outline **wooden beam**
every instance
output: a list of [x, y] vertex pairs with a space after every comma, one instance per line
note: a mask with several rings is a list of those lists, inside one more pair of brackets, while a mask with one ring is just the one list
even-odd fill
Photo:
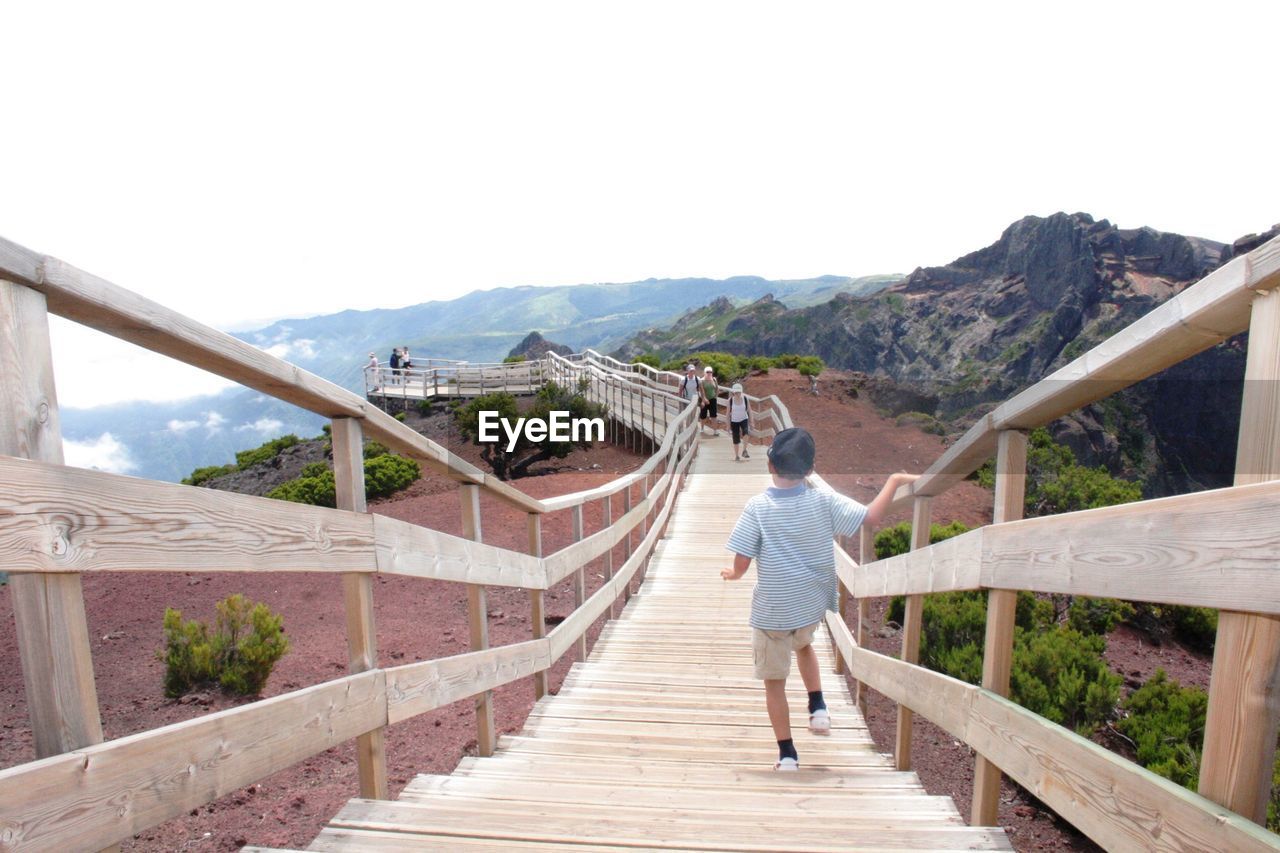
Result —
[[[39, 575], [18, 573], [22, 567], [3, 555], [0, 566], [15, 572], [9, 579], [26, 701], [37, 758], [101, 742], [102, 734], [80, 575], [74, 573]], [[6, 410], [0, 418], [0, 453], [61, 465], [63, 454], [45, 297], [29, 288], [0, 279], [0, 395]], [[50, 551], [66, 547], [65, 536], [48, 538]], [[5, 494], [16, 495], [13, 483], [6, 481]], [[16, 255], [0, 252], [0, 260]]]
[[128, 838], [373, 729], [387, 725], [387, 707], [384, 672], [375, 670], [330, 682], [0, 771], [0, 826], [4, 826], [4, 847], [16, 850], [91, 850]]
[[[982, 686], [1000, 696], [1008, 696], [1009, 692], [1017, 597], [1017, 591], [994, 589], [988, 592], [988, 611], [985, 631]], [[997, 524], [1021, 519], [1024, 511], [1027, 451], [1027, 435], [1021, 431], [1002, 431], [999, 436], [996, 464], [994, 508], [993, 522]], [[980, 755], [976, 759], [971, 825], [997, 826], [1001, 775], [999, 767]]]
[[[858, 647], [867, 648], [869, 639], [868, 628], [870, 617], [870, 598], [866, 596], [857, 597], [858, 605], [857, 626], [854, 635]], [[860, 565], [865, 566], [875, 562], [874, 533], [864, 525], [859, 530], [859, 539], [858, 552]], [[867, 711], [864, 685], [859, 679], [854, 686], [854, 700], [864, 717]]]
[[[544, 589], [529, 588], [528, 592], [530, 603], [530, 620], [533, 640], [540, 640], [546, 636], [546, 621]], [[541, 515], [531, 512], [527, 517], [528, 544], [529, 552], [534, 557], [541, 557], [543, 546], [542, 542]], [[533, 674], [533, 682], [535, 702], [548, 694], [548, 683], [546, 671], [539, 671]]]
[[[1219, 616], [1198, 790], [1205, 796], [1257, 822], [1265, 824], [1271, 791], [1277, 732], [1280, 727], [1280, 618], [1224, 610]], [[1280, 479], [1280, 290], [1258, 295], [1253, 302], [1238, 443], [1235, 485], [1244, 485]], [[1267, 525], [1273, 528], [1277, 516], [1272, 514]]]
[[856, 646], [846, 626], [829, 613], [826, 622], [854, 675], [893, 700], [905, 704], [972, 747], [1105, 849], [1124, 850], [1168, 849], [1187, 850], [1275, 851], [1280, 846], [1275, 835], [1205, 798], [1151, 772], [991, 692], [932, 671]]
[[[603, 556], [604, 579], [607, 583], [614, 575], [613, 550], [621, 536], [616, 531], [611, 538], [613, 542]], [[613, 525], [612, 499], [610, 495], [602, 498], [602, 530], [609, 530]], [[612, 602], [609, 608], [609, 619], [615, 618], [615, 608]]]
[[[901, 661], [913, 664], [918, 663], [922, 624], [923, 595], [916, 594], [906, 596], [904, 621], [902, 629], [902, 644]], [[907, 770], [911, 769], [911, 754], [913, 713], [907, 705], [899, 704], [898, 708], [894, 756], [896, 770]], [[931, 498], [919, 497], [914, 500], [911, 539], [911, 550], [916, 550], [928, 547], [931, 521]]]
[[[472, 583], [467, 586], [467, 603], [470, 646], [473, 652], [481, 652], [489, 648], [489, 637], [486, 589], [483, 585]], [[477, 749], [480, 756], [491, 756], [495, 748], [497, 736], [494, 715], [492, 690], [486, 690], [476, 694], [475, 707], [477, 718]], [[482, 541], [482, 533], [479, 490], [477, 486], [464, 484], [460, 490], [464, 536], [477, 542]]]
[[529, 676], [550, 666], [549, 641], [541, 638], [447, 657], [385, 669], [387, 689], [387, 719], [389, 724], [398, 723], [417, 715], [472, 696], [478, 697], [491, 693], [493, 689]]
[[440, 579], [485, 585], [530, 589], [546, 589], [547, 583], [542, 560], [534, 556], [451, 535], [396, 519], [375, 514], [373, 524], [377, 548], [377, 569], [381, 572], [406, 576]]
[[[345, 573], [343, 577], [344, 599], [349, 657], [349, 672], [354, 674], [376, 669], [378, 664], [374, 607], [373, 578], [370, 573]], [[331, 423], [331, 433], [335, 483], [336, 506], [340, 510], [361, 513], [366, 511], [366, 500], [361, 422], [353, 417], [334, 418]], [[379, 728], [358, 736], [356, 746], [360, 796], [369, 799], [389, 799], [385, 747], [385, 729]]]

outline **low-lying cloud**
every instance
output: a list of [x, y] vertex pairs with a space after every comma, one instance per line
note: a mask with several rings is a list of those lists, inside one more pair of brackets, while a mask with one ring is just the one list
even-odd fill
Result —
[[283, 428], [284, 423], [277, 419], [263, 417], [252, 423], [246, 423], [234, 428], [238, 432], [246, 432], [251, 431], [260, 433], [265, 435], [272, 434], [276, 434]]
[[71, 466], [99, 470], [112, 473], [128, 473], [137, 469], [137, 465], [133, 460], [129, 449], [109, 432], [105, 432], [96, 439], [81, 441], [64, 439], [63, 446], [66, 463]]

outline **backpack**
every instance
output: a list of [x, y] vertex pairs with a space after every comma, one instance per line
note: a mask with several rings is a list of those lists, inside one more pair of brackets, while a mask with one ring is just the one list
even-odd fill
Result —
[[679, 388], [681, 396], [686, 399], [691, 399], [697, 396], [699, 385], [699, 381], [696, 376], [692, 377], [685, 376], [681, 381]]
[[398, 369], [400, 366], [400, 356], [398, 350], [393, 350], [389, 359], [389, 366], [393, 369]]

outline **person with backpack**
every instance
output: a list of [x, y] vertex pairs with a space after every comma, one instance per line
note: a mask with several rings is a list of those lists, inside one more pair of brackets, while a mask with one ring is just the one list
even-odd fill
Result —
[[702, 390], [701, 385], [696, 375], [696, 369], [693, 363], [688, 363], [685, 369], [686, 373], [677, 386], [677, 392], [682, 399], [689, 400], [698, 400], [701, 405]]
[[700, 396], [701, 402], [700, 417], [703, 429], [712, 429], [712, 436], [718, 436], [718, 382], [713, 372], [713, 368], [709, 365], [704, 368], [704, 377], [701, 383], [701, 391]]
[[389, 364], [391, 371], [392, 379], [390, 384], [399, 384], [401, 373], [401, 356], [399, 348], [393, 348], [389, 360]]
[[[746, 443], [749, 430], [749, 409], [741, 383], [735, 383], [732, 387], [728, 403], [728, 417], [735, 456], [735, 462], [750, 458], [749, 450]], [[738, 452], [741, 445], [741, 453]]]

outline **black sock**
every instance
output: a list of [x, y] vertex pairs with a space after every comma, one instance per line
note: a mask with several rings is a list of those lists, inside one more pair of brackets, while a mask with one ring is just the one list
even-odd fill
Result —
[[820, 709], [825, 709], [826, 705], [824, 700], [822, 690], [810, 691], [808, 694], [808, 701], [809, 713], [811, 714]]
[[789, 738], [787, 740], [778, 740], [779, 754], [779, 759], [790, 758], [798, 760], [798, 756], [794, 744], [793, 739]]

